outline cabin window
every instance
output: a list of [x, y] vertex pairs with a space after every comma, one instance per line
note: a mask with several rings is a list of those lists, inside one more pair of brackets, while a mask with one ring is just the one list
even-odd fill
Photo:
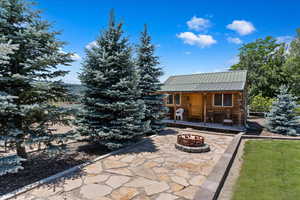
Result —
[[215, 94], [214, 97], [214, 105], [217, 106], [222, 106], [222, 94]]
[[167, 104], [173, 104], [173, 95], [171, 94], [169, 94], [167, 98]]
[[176, 95], [170, 94], [167, 96], [167, 104], [169, 104], [174, 105], [172, 104], [180, 105], [181, 101], [180, 94], [174, 94]]
[[221, 106], [226, 107], [231, 106], [233, 105], [232, 100], [232, 94], [214, 94], [214, 106]]
[[176, 105], [180, 105], [180, 94], [175, 94], [174, 99], [175, 99], [175, 103]]
[[223, 106], [232, 106], [232, 94], [224, 94], [223, 97]]

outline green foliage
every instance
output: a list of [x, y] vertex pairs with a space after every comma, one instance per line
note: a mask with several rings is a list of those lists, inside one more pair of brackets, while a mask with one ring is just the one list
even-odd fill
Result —
[[291, 89], [291, 93], [295, 95], [296, 97], [300, 97], [300, 29], [298, 29], [297, 32], [297, 34], [294, 40], [291, 42], [290, 47], [288, 53], [287, 60], [283, 67], [284, 74], [285, 74], [289, 77], [285, 80], [287, 81], [286, 83]]
[[[48, 103], [54, 101], [68, 97], [68, 93], [61, 81], [51, 81], [65, 75], [68, 71], [59, 70], [57, 65], [68, 65], [72, 61], [71, 54], [65, 53], [61, 50], [64, 43], [57, 39], [58, 32], [52, 31], [52, 27], [48, 22], [41, 19], [39, 11], [34, 11], [29, 3], [22, 0], [0, 0], [0, 53], [0, 86], [0, 138], [5, 141], [9, 141], [11, 146], [15, 148], [19, 157], [26, 158], [27, 154], [24, 145], [41, 144], [52, 147], [56, 144], [62, 144], [56, 140], [64, 134], [66, 138], [69, 133], [62, 133], [58, 136], [49, 127], [54, 124], [63, 124], [68, 125], [69, 121], [67, 117], [70, 114], [68, 110]], [[11, 48], [6, 53], [1, 50]]]
[[[298, 106], [295, 110], [296, 115], [299, 116], [300, 116], [300, 106]], [[299, 105], [300, 105], [300, 102], [296, 103]]]
[[18, 156], [14, 155], [10, 156], [0, 158], [0, 176], [2, 176], [9, 173], [16, 173], [20, 170], [24, 169], [21, 164], [21, 162], [25, 161], [27, 159], [24, 159]]
[[139, 73], [140, 77], [139, 82], [139, 87], [141, 90], [141, 99], [145, 102], [146, 108], [144, 122], [150, 121], [150, 125], [151, 129], [148, 133], [156, 133], [163, 129], [164, 127], [163, 123], [160, 121], [164, 118], [166, 111], [163, 101], [163, 95], [156, 93], [161, 89], [161, 85], [159, 77], [163, 75], [162, 68], [158, 67], [159, 63], [158, 58], [154, 54], [155, 48], [153, 44], [151, 44], [151, 38], [148, 34], [147, 27], [146, 24], [144, 30], [141, 34], [140, 40], [140, 44], [138, 47], [138, 57], [136, 63]]
[[131, 47], [130, 49], [127, 38], [123, 37], [122, 24], [116, 24], [112, 11], [107, 30], [103, 31], [96, 41], [96, 45], [90, 49], [86, 49], [87, 56], [83, 64], [83, 71], [80, 76], [81, 82], [86, 89], [82, 101], [82, 111], [79, 113], [77, 123], [79, 133], [84, 136], [88, 136], [92, 142], [99, 143], [111, 149], [116, 149], [130, 144], [140, 138], [144, 133], [147, 126], [143, 121], [145, 108], [144, 102], [140, 98], [141, 92], [138, 87], [138, 77], [132, 59]]
[[243, 45], [240, 49], [239, 58], [239, 62], [231, 67], [232, 70], [239, 70], [244, 69], [248, 70], [249, 96], [251, 101], [253, 97], [260, 94], [263, 96], [272, 98], [276, 96], [280, 85], [286, 85], [290, 88], [290, 92], [294, 95], [300, 97], [300, 29], [297, 29], [297, 34], [291, 44], [278, 43], [276, 39], [272, 37], [267, 37], [264, 39], [258, 39], [254, 42]]
[[6, 41], [8, 40], [4, 37], [3, 37], [1, 38], [0, 39], [0, 64], [5, 64], [9, 63], [9, 59], [10, 59], [9, 55], [13, 54], [15, 50], [19, 49], [18, 48], [18, 45], [14, 44], [11, 44], [11, 41]]
[[274, 102], [270, 111], [267, 115], [267, 119], [268, 129], [273, 132], [282, 134], [295, 136], [296, 135], [300, 135], [300, 120], [299, 116], [296, 116], [295, 109], [298, 107], [295, 101], [297, 99], [288, 93], [288, 88], [284, 86], [283, 86], [281, 87], [280, 88], [280, 93], [277, 97], [276, 101]]
[[275, 96], [279, 87], [286, 82], [289, 77], [285, 75], [282, 67], [286, 60], [285, 51], [285, 44], [278, 44], [275, 38], [269, 36], [264, 39], [258, 39], [254, 42], [249, 43], [244, 45], [240, 48], [239, 59], [239, 63], [230, 67], [233, 70], [248, 70], [248, 74], [249, 92], [250, 100], [255, 96], [260, 94], [265, 97], [269, 97], [271, 98]]
[[270, 109], [272, 105], [272, 103], [274, 100], [273, 98], [265, 97], [264, 97], [260, 94], [255, 96], [254, 96], [251, 102], [250, 107], [251, 111], [258, 112], [268, 112]]

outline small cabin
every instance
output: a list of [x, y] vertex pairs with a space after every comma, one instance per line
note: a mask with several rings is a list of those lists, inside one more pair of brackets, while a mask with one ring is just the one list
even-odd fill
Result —
[[[160, 92], [161, 93], [165, 94], [164, 104], [169, 108], [168, 120], [177, 120], [189, 122], [197, 122], [219, 124], [230, 126], [244, 126], [246, 124], [247, 116], [247, 93], [246, 89], [247, 75], [247, 70], [236, 70], [238, 71], [233, 71], [184, 75], [170, 76], [164, 83]], [[181, 111], [182, 116], [177, 116], [179, 111]]]

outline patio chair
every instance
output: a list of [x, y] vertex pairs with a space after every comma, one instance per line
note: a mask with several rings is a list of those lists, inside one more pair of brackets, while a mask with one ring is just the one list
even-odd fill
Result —
[[177, 120], [179, 117], [179, 120], [183, 120], [183, 116], [184, 110], [183, 108], [180, 108], [176, 110], [175, 116], [175, 120]]

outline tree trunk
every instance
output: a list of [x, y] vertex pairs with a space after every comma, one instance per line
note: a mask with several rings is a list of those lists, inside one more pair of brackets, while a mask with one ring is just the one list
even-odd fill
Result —
[[22, 144], [18, 142], [16, 145], [17, 154], [20, 158], [21, 157], [25, 159], [27, 159], [28, 156], [27, 155], [26, 149], [25, 148]]

